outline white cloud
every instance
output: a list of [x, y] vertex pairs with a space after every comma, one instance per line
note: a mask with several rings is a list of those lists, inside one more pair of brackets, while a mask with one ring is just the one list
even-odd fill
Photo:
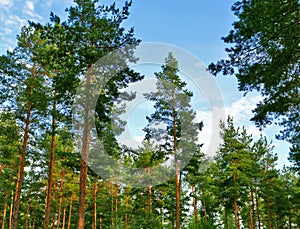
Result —
[[19, 17], [20, 16], [14, 15], [10, 15], [4, 20], [3, 20], [5, 25], [8, 26], [15, 25], [19, 25], [21, 27], [25, 25], [26, 24], [26, 20]]
[[30, 17], [35, 18], [42, 19], [42, 18], [39, 14], [35, 12], [35, 6], [33, 1], [29, 0], [27, 0], [25, 3], [25, 8], [23, 9], [23, 13], [30, 16]]
[[13, 0], [0, 0], [0, 7], [9, 7], [9, 8], [13, 6], [14, 3]]
[[25, 3], [28, 10], [33, 11], [34, 11], [35, 7], [34, 8], [34, 3], [31, 1], [26, 1], [26, 3]]

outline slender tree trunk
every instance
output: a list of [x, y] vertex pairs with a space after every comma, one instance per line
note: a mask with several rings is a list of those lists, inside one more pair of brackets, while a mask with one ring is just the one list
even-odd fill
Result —
[[104, 228], [103, 227], [102, 217], [100, 217], [99, 221], [100, 225], [100, 229]]
[[26, 213], [25, 220], [25, 228], [28, 229], [29, 227], [29, 219], [30, 205], [29, 201], [28, 200]]
[[111, 193], [111, 227], [114, 228], [114, 193], [113, 184], [111, 181], [110, 185]]
[[[148, 184], [148, 188], [149, 202], [148, 209], [148, 213], [150, 220], [151, 224], [152, 222], [152, 186], [150, 181]], [[149, 166], [148, 165], [147, 169], [149, 177], [150, 177], [151, 173], [151, 167]]]
[[224, 207], [225, 221], [225, 228], [228, 229], [229, 229], [228, 215], [226, 207]]
[[197, 206], [197, 202], [195, 188], [194, 186], [192, 187], [193, 199], [194, 215], [195, 221], [195, 225], [197, 229], [198, 227], [198, 221]]
[[63, 222], [62, 229], [65, 229], [66, 213], [66, 208], [64, 208], [63, 213]]
[[274, 219], [275, 229], [278, 229], [277, 218], [276, 213], [274, 213]]
[[95, 229], [96, 229], [97, 225], [97, 193], [98, 189], [97, 182], [96, 180], [94, 187], [94, 208], [93, 219], [93, 223], [92, 228]]
[[73, 194], [73, 192], [70, 197], [70, 203], [69, 207], [68, 220], [67, 229], [70, 229], [71, 223], [72, 209], [73, 205], [72, 204], [73, 198], [72, 200]]
[[240, 229], [239, 216], [239, 211], [237, 197], [234, 197], [234, 207], [235, 219], [236, 229]]
[[115, 204], [115, 212], [116, 226], [118, 223], [118, 198], [119, 192], [118, 194], [119, 188], [117, 182], [116, 183], [115, 189], [116, 187], [115, 194], [116, 192], [115, 197], [116, 195]]
[[175, 92], [173, 89], [172, 93], [172, 97], [173, 115], [173, 147], [175, 159], [175, 174], [176, 192], [176, 229], [180, 229], [180, 193], [179, 174], [179, 168], [177, 150], [177, 130], [176, 126], [177, 122], [177, 118], [175, 102]]
[[13, 202], [14, 194], [14, 190], [12, 190], [11, 195], [11, 200], [10, 209], [9, 224], [9, 229], [12, 229], [12, 222], [13, 208]]
[[171, 212], [172, 222], [171, 223], [172, 229], [175, 229], [175, 225], [174, 216], [174, 212], [173, 211]]
[[[84, 116], [83, 137], [82, 141], [81, 160], [80, 181], [79, 207], [78, 212], [78, 229], [84, 229], [85, 204], [86, 188], [86, 184], [88, 168], [88, 159], [90, 140], [90, 135], [89, 116], [90, 108], [87, 103], [84, 108]], [[91, 77], [90, 72], [90, 68], [89, 66], [89, 71], [87, 76], [86, 85], [86, 98], [89, 98], [90, 92], [89, 88]]]
[[[5, 200], [3, 210], [2, 225], [1, 229], [4, 229], [5, 227], [6, 216], [7, 208], [7, 203]], [[7, 191], [6, 192], [6, 199], [10, 198], [9, 197], [9, 195]]]
[[[28, 140], [29, 132], [30, 120], [31, 116], [32, 104], [31, 102], [28, 102], [27, 109], [25, 127], [24, 131], [22, 148], [22, 152], [20, 156], [20, 159], [17, 178], [16, 189], [14, 200], [14, 203], [12, 217], [12, 229], [17, 229], [19, 211], [20, 205], [21, 189], [23, 181], [24, 170], [26, 153]], [[36, 70], [37, 66], [34, 62], [31, 78], [35, 78]], [[30, 85], [29, 92], [30, 96], [33, 92], [33, 87], [34, 86]]]
[[203, 204], [204, 216], [205, 221], [207, 218], [207, 208], [206, 204], [205, 195], [204, 189], [202, 189], [202, 200]]
[[[240, 229], [239, 214], [238, 199], [236, 195], [234, 198], [234, 207], [235, 221], [236, 229]], [[236, 182], [236, 175], [234, 172], [233, 177], [233, 181], [235, 185]]]
[[268, 229], [271, 229], [272, 228], [271, 221], [271, 213], [270, 200], [269, 193], [267, 196], [267, 207], [268, 221]]
[[35, 227], [36, 217], [35, 215], [32, 223], [32, 227], [30, 228], [34, 229]]
[[255, 205], [254, 200], [253, 192], [251, 189], [250, 193], [251, 197], [251, 203], [250, 218], [250, 229], [253, 229], [251, 228], [255, 229], [256, 227], [255, 223], [253, 222], [253, 218]]
[[260, 216], [259, 205], [259, 201], [258, 192], [256, 188], [255, 191], [255, 195], [256, 201], [255, 199], [256, 205], [257, 218], [258, 222], [258, 229], [261, 229], [261, 221]]
[[[68, 222], [67, 229], [70, 229], [71, 223], [72, 210], [73, 204], [72, 205], [73, 201], [73, 191], [71, 192], [70, 201], [69, 209], [68, 218]], [[73, 184], [74, 186], [74, 182], [73, 180]]]
[[64, 171], [62, 171], [61, 178], [60, 187], [60, 191], [59, 206], [58, 212], [57, 225], [57, 229], [59, 229], [61, 218], [62, 201], [63, 199], [63, 193], [64, 177]]
[[47, 194], [45, 212], [44, 225], [44, 229], [48, 229], [49, 227], [50, 212], [51, 206], [52, 187], [53, 177], [54, 160], [55, 144], [56, 132], [55, 134], [56, 124], [56, 118], [55, 120], [56, 114], [55, 115], [56, 109], [56, 101], [55, 96], [56, 98], [56, 92], [54, 92], [54, 98], [52, 112], [53, 112], [52, 117], [52, 127], [51, 146], [50, 154], [49, 167], [48, 179], [47, 190]]
[[288, 220], [289, 224], [289, 228], [292, 229], [291, 215], [291, 210], [289, 210]]
[[125, 188], [126, 199], [125, 204], [125, 229], [128, 229], [128, 203], [129, 199], [127, 189]]
[[23, 178], [25, 162], [26, 151], [28, 139], [29, 129], [30, 121], [30, 117], [32, 108], [32, 104], [30, 102], [28, 105], [26, 118], [26, 122], [24, 134], [23, 138], [22, 151], [20, 158], [19, 166], [18, 171], [17, 179], [16, 190], [14, 200], [13, 210], [12, 217], [12, 229], [17, 229], [18, 217], [20, 204], [21, 188], [23, 180]]

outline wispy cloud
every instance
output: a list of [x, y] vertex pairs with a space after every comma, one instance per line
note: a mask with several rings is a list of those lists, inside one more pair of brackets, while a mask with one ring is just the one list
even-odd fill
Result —
[[0, 0], [0, 7], [3, 8], [7, 7], [10, 8], [14, 5], [14, 1], [12, 0]]
[[42, 18], [39, 14], [35, 12], [35, 6], [33, 1], [29, 0], [28, 0], [25, 2], [25, 6], [23, 10], [23, 13], [33, 18], [35, 18], [42, 19]]

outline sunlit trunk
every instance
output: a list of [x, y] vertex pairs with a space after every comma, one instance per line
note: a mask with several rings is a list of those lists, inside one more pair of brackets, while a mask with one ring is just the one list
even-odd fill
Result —
[[59, 206], [58, 212], [57, 225], [57, 229], [59, 229], [61, 218], [62, 201], [63, 199], [63, 193], [64, 177], [64, 170], [61, 175], [60, 190]]
[[[87, 103], [86, 105], [85, 103], [84, 112], [84, 117], [83, 136], [82, 140], [81, 159], [80, 181], [79, 206], [78, 211], [78, 224], [77, 228], [80, 229], [84, 229], [85, 206], [86, 189], [86, 185], [88, 169], [88, 159], [90, 140], [90, 133], [89, 118], [90, 108]], [[91, 78], [90, 71], [90, 67], [87, 75], [86, 86], [86, 98], [89, 98], [90, 93], [89, 87]]]
[[[33, 107], [31, 102], [28, 102], [27, 106], [26, 121], [23, 137], [22, 149], [19, 161], [19, 165], [17, 178], [15, 195], [14, 200], [13, 210], [12, 217], [12, 229], [17, 229], [19, 211], [20, 205], [21, 189], [23, 181], [24, 170], [26, 153], [28, 140], [31, 115], [31, 111]], [[34, 78], [36, 77], [36, 71], [37, 67], [36, 63], [34, 63], [31, 77]], [[34, 86], [30, 85], [29, 92], [30, 96], [33, 92], [33, 87]]]
[[54, 163], [54, 159], [55, 143], [55, 139], [56, 135], [55, 131], [56, 127], [56, 121], [55, 117], [56, 107], [56, 99], [55, 101], [56, 92], [54, 92], [54, 98], [52, 110], [53, 114], [52, 115], [52, 127], [51, 146], [50, 153], [49, 168], [48, 179], [47, 190], [47, 194], [45, 212], [44, 225], [44, 229], [48, 229], [49, 228], [50, 210], [51, 205], [52, 187], [53, 173]]

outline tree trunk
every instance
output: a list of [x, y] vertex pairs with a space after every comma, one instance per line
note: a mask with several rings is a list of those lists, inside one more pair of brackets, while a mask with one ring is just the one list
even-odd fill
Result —
[[[239, 214], [238, 199], [236, 195], [234, 198], [234, 207], [235, 221], [236, 229], [240, 229]], [[234, 172], [233, 177], [233, 181], [235, 185], [236, 182], [236, 175]]]
[[[73, 198], [73, 191], [71, 192], [70, 201], [69, 209], [68, 218], [68, 222], [67, 229], [70, 229], [71, 223], [72, 210], [73, 204], [72, 206]], [[74, 182], [73, 180], [73, 184], [74, 186]]]
[[99, 221], [100, 225], [100, 229], [102, 229], [103, 224], [102, 226], [103, 223], [102, 222], [102, 217], [100, 217]]
[[34, 229], [35, 227], [36, 217], [35, 215], [32, 223], [32, 227], [30, 228]]
[[204, 213], [204, 218], [206, 221], [207, 217], [207, 209], [205, 197], [204, 189], [202, 189], [202, 198]]
[[66, 215], [66, 208], [64, 208], [63, 213], [63, 222], [62, 229], [65, 229], [65, 225]]
[[291, 215], [291, 210], [289, 210], [288, 220], [289, 224], [289, 228], [292, 229]]
[[[18, 217], [20, 205], [21, 189], [23, 180], [25, 161], [29, 132], [30, 120], [31, 116], [32, 104], [31, 102], [28, 102], [26, 117], [25, 127], [24, 131], [22, 148], [22, 152], [20, 156], [20, 161], [18, 171], [16, 187], [16, 191], [15, 193], [13, 210], [12, 217], [12, 229], [16, 229], [17, 227], [18, 221]], [[36, 70], [37, 66], [35, 62], [34, 64], [31, 77], [35, 79]], [[33, 87], [34, 86], [30, 85], [29, 92], [30, 96], [33, 92]]]
[[269, 193], [267, 196], [267, 207], [268, 221], [268, 229], [271, 229], [272, 228], [271, 221], [271, 213], [270, 200]]
[[25, 220], [25, 228], [28, 229], [29, 227], [29, 217], [30, 205], [28, 200], [26, 213]]
[[172, 210], [171, 215], [172, 219], [171, 226], [172, 224], [172, 229], [175, 229], [175, 224], [174, 217], [174, 213]]
[[[6, 216], [7, 208], [7, 203], [5, 200], [3, 210], [2, 225], [1, 229], [4, 229], [5, 227]], [[8, 199], [9, 195], [7, 191], [6, 192], [6, 199]]]
[[116, 195], [115, 204], [115, 212], [116, 226], [118, 223], [118, 198], [119, 192], [118, 194], [119, 188], [117, 182], [116, 183], [116, 187], [115, 185], [116, 190], [115, 193], [116, 191], [115, 197]]
[[53, 110], [52, 119], [52, 127], [51, 146], [50, 154], [49, 167], [48, 181], [47, 188], [47, 194], [45, 212], [44, 225], [44, 229], [48, 229], [49, 228], [50, 210], [51, 205], [52, 187], [53, 174], [54, 162], [55, 142], [56, 132], [55, 134], [56, 124], [56, 118], [55, 120], [56, 113], [55, 115], [56, 109], [56, 101], [55, 96], [56, 98], [56, 92], [54, 92], [54, 98], [52, 112]]
[[234, 197], [234, 207], [235, 219], [236, 229], [240, 229], [239, 216], [239, 211], [237, 197]]
[[277, 219], [276, 214], [275, 212], [274, 215], [274, 219], [275, 229], [278, 229]]
[[125, 204], [125, 229], [128, 229], [128, 205], [129, 199], [128, 195], [127, 188], [125, 188], [126, 199]]
[[[88, 158], [90, 141], [90, 137], [89, 116], [90, 108], [87, 103], [84, 108], [84, 118], [83, 137], [82, 141], [81, 160], [80, 181], [80, 190], [79, 199], [78, 220], [78, 229], [84, 229], [85, 204], [86, 188], [86, 184], [88, 168]], [[88, 73], [86, 83], [86, 98], [89, 98], [90, 92], [89, 88], [91, 76], [89, 71]], [[90, 68], [89, 66], [89, 70], [90, 72]]]
[[63, 193], [64, 176], [64, 171], [63, 171], [61, 176], [60, 189], [59, 207], [58, 212], [57, 225], [57, 229], [59, 229], [59, 227], [61, 219], [61, 211], [62, 207]]
[[11, 196], [11, 200], [10, 209], [9, 224], [9, 229], [12, 229], [12, 222], [13, 208], [13, 204], [14, 192], [12, 189]]
[[[151, 225], [152, 223], [152, 186], [150, 181], [148, 184], [148, 189], [147, 187], [148, 191], [149, 199], [148, 210], [147, 219], [148, 221], [148, 214], [150, 219]], [[151, 172], [151, 167], [149, 166], [147, 166], [147, 171], [150, 178]]]
[[114, 195], [113, 184], [111, 181], [110, 185], [111, 193], [111, 227], [114, 228]]
[[250, 193], [251, 197], [251, 203], [250, 218], [250, 222], [249, 226], [250, 224], [250, 229], [253, 229], [251, 228], [255, 229], [256, 227], [254, 221], [253, 223], [254, 208], [255, 207], [254, 200], [253, 192], [251, 189]]
[[194, 214], [195, 222], [195, 227], [198, 228], [198, 221], [197, 206], [197, 200], [195, 196], [196, 196], [196, 194], [194, 186], [192, 187], [193, 199]]
[[177, 154], [177, 130], [176, 126], [177, 122], [177, 118], [175, 102], [175, 92], [173, 89], [172, 93], [172, 97], [173, 115], [173, 147], [175, 159], [175, 174], [176, 192], [176, 229], [180, 229], [180, 193], [179, 174], [178, 156]]
[[259, 209], [259, 201], [258, 192], [256, 188], [255, 190], [255, 195], [256, 201], [255, 199], [256, 204], [256, 208], [258, 223], [258, 229], [261, 229], [260, 225], [261, 226], [260, 214]]
[[224, 208], [225, 220], [225, 228], [228, 229], [229, 229], [228, 216], [227, 210], [225, 206]]
[[28, 105], [26, 118], [26, 122], [24, 134], [23, 138], [22, 151], [20, 158], [20, 159], [17, 178], [16, 189], [14, 200], [13, 210], [12, 217], [12, 229], [17, 229], [18, 217], [20, 204], [21, 188], [23, 180], [24, 169], [25, 163], [26, 150], [28, 141], [29, 128], [30, 122], [30, 117], [32, 108], [32, 104], [30, 102]]
[[97, 193], [98, 189], [97, 185], [97, 181], [96, 180], [94, 187], [94, 208], [93, 219], [93, 223], [92, 228], [95, 229], [96, 229], [97, 225]]

